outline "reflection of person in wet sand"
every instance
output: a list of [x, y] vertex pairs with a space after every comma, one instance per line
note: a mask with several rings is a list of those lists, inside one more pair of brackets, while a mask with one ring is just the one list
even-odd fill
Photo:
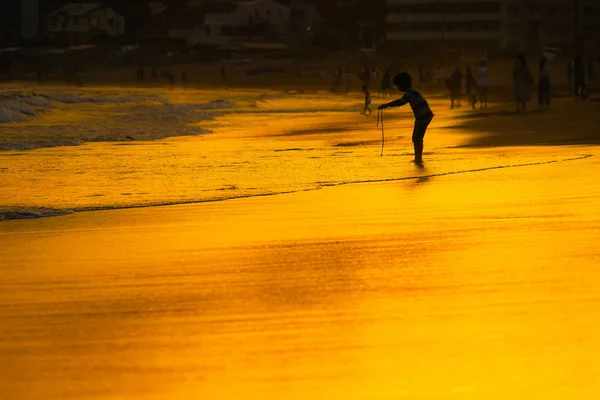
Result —
[[421, 94], [412, 88], [412, 78], [407, 72], [401, 72], [394, 77], [393, 83], [404, 95], [399, 99], [382, 105], [377, 108], [380, 110], [391, 107], [398, 107], [406, 104], [410, 105], [415, 117], [414, 129], [412, 139], [414, 145], [415, 163], [422, 163], [423, 145], [424, 136], [429, 125], [433, 119], [434, 115], [427, 102]]

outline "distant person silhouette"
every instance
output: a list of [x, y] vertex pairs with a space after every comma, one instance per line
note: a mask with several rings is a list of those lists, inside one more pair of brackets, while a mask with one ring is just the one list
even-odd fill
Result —
[[451, 103], [450, 109], [451, 108], [452, 110], [455, 106], [455, 102], [457, 102], [456, 106], [459, 106], [459, 93], [460, 95], [459, 90], [457, 82], [451, 77], [449, 77], [445, 79], [444, 83], [449, 92]]
[[519, 54], [515, 61], [513, 69], [513, 80], [516, 104], [517, 108], [516, 112], [518, 113], [525, 112], [527, 103], [531, 100], [531, 88], [534, 81], [533, 77], [528, 69], [525, 57], [523, 54]]
[[379, 96], [386, 97], [387, 94], [391, 94], [391, 72], [389, 69], [384, 72], [380, 85], [380, 87]]
[[575, 58], [573, 64], [573, 73], [574, 91], [574, 95], [575, 99], [586, 99], [587, 89], [585, 79], [585, 66], [582, 57], [578, 55]]
[[370, 107], [371, 101], [371, 96], [369, 92], [367, 87], [363, 85], [362, 87], [362, 91], [365, 93], [364, 108], [363, 113], [365, 116], [368, 110], [369, 114], [370, 116], [372, 112], [372, 111]]
[[542, 57], [540, 61], [539, 67], [538, 88], [538, 105], [541, 107], [548, 106], [550, 105], [551, 91], [550, 79], [549, 72], [547, 66], [547, 61], [545, 57]]
[[488, 97], [488, 91], [490, 84], [490, 77], [489, 72], [486, 61], [482, 61], [478, 70], [478, 84], [480, 103], [480, 107], [487, 108], [488, 102], [487, 95]]
[[477, 102], [477, 81], [474, 76], [470, 67], [467, 67], [466, 72], [466, 92], [473, 109], [474, 109]]
[[173, 87], [175, 84], [175, 77], [174, 73], [169, 70], [162, 70], [161, 76], [166, 77], [168, 81], [170, 86]]
[[371, 79], [371, 69], [367, 67], [365, 67], [362, 75], [363, 79], [363, 82], [364, 86], [369, 86]]
[[460, 97], [462, 90], [462, 81], [464, 76], [458, 67], [457, 67], [451, 76], [451, 77], [454, 81], [455, 85], [457, 106], [460, 106]]
[[393, 81], [393, 85], [397, 87], [400, 91], [404, 93], [400, 99], [384, 104], [378, 107], [379, 111], [390, 107], [398, 107], [409, 103], [415, 117], [412, 139], [414, 146], [414, 153], [415, 157], [414, 162], [420, 164], [422, 163], [423, 147], [423, 142], [424, 136], [429, 125], [433, 119], [434, 115], [428, 103], [422, 95], [412, 87], [412, 77], [406, 72], [401, 72], [394, 77]]
[[439, 85], [443, 87], [444, 85], [445, 76], [444, 71], [442, 67], [438, 65], [435, 70], [437, 85]]

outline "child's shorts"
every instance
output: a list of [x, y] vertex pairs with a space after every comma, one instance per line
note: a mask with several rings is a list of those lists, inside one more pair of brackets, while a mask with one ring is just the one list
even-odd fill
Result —
[[414, 128], [412, 138], [412, 143], [422, 143], [428, 126], [431, 122], [434, 116], [432, 115], [428, 117], [420, 120], [415, 120]]

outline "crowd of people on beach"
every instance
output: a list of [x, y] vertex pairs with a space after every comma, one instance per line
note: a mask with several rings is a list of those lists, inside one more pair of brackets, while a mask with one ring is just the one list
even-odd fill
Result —
[[[391, 70], [386, 70], [383, 75], [380, 87], [380, 95], [384, 94], [388, 86], [393, 87], [403, 94], [401, 98], [380, 105], [377, 109], [378, 113], [377, 122], [383, 121], [383, 110], [388, 108], [399, 107], [409, 104], [415, 118], [412, 139], [414, 146], [415, 163], [422, 165], [423, 146], [425, 134], [429, 125], [435, 116], [426, 99], [413, 85], [412, 75], [405, 71], [398, 73], [391, 79]], [[470, 104], [474, 110], [479, 101], [481, 108], [486, 108], [488, 104], [488, 91], [490, 84], [490, 74], [486, 61], [481, 61], [475, 73], [468, 65], [464, 75], [458, 66], [450, 76], [445, 79], [444, 83], [450, 92], [451, 107], [460, 106], [460, 99], [464, 80], [465, 91]], [[524, 54], [518, 54], [514, 62], [512, 73], [515, 100], [518, 114], [525, 112], [535, 81], [534, 77], [529, 68]], [[538, 92], [538, 106], [545, 107], [550, 105], [551, 92], [550, 75], [548, 70], [546, 57], [541, 57], [538, 68], [537, 86]], [[575, 99], [584, 99], [589, 95], [584, 68], [581, 57], [576, 57], [569, 66], [569, 78], [573, 78]], [[371, 77], [371, 69], [365, 68], [359, 75], [363, 80], [362, 90], [365, 95], [363, 115], [372, 115], [371, 105], [372, 99], [368, 87]], [[426, 86], [431, 83], [432, 75], [423, 73], [423, 68], [419, 68], [419, 78], [424, 79], [418, 83]], [[383, 156], [384, 134], [382, 124], [382, 154]]]
[[[451, 109], [461, 106], [461, 99], [464, 98], [473, 109], [480, 108], [487, 108], [491, 81], [491, 76], [487, 61], [482, 60], [475, 69], [467, 64], [464, 74], [460, 67], [456, 67], [450, 75], [446, 75], [440, 66], [433, 67], [419, 66], [417, 80], [419, 87], [426, 89], [446, 89], [449, 96]], [[512, 73], [512, 78], [516, 108], [516, 113], [522, 113], [526, 111], [528, 103], [532, 100], [532, 93], [537, 87], [537, 99], [539, 108], [545, 108], [550, 106], [553, 92], [547, 58], [541, 57], [536, 74], [531, 71], [524, 54], [518, 54], [514, 62]], [[368, 88], [372, 86], [372, 81], [380, 77], [378, 97], [386, 97], [393, 94], [393, 87], [392, 82], [393, 72], [390, 68], [385, 70], [365, 68], [358, 73], [362, 81], [362, 90], [365, 94], [365, 106], [363, 114], [370, 113], [371, 94]], [[573, 97], [577, 100], [586, 100], [589, 96], [589, 86], [587, 82], [594, 69], [590, 69], [586, 75], [586, 67], [581, 57], [577, 56], [570, 60], [567, 71], [569, 84], [573, 91]]]

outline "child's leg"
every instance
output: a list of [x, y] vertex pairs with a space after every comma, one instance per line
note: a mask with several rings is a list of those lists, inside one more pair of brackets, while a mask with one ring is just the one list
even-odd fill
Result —
[[414, 126], [413, 134], [412, 139], [414, 147], [415, 162], [420, 163], [422, 162], [423, 147], [424, 147], [423, 143], [423, 139], [426, 132], [427, 128], [431, 121], [433, 117], [425, 120], [416, 120]]
[[422, 163], [423, 159], [422, 161], [423, 148], [424, 146], [423, 142], [419, 142], [421, 143], [415, 143], [413, 144], [414, 148], [414, 157], [415, 155], [414, 161], [417, 163]]

